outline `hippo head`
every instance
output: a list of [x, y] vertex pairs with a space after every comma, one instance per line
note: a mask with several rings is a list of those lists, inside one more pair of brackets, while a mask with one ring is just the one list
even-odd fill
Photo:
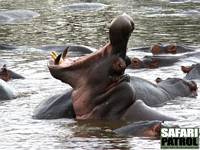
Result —
[[159, 66], [159, 60], [151, 57], [146, 56], [142, 59], [144, 60], [140, 60], [140, 59], [135, 57], [133, 58], [132, 58], [130, 67], [134, 69], [144, 68], [148, 68], [152, 69], [160, 67]]
[[[162, 78], [157, 78], [156, 81], [157, 82], [159, 87], [160, 87], [169, 93], [169, 95], [173, 98], [177, 96], [175, 95], [178, 95], [184, 97], [190, 96], [191, 97], [196, 97], [197, 95], [197, 88], [198, 90], [196, 82], [192, 81], [185, 80], [180, 78], [168, 78], [165, 80], [160, 79]], [[179, 90], [176, 90], [177, 89]], [[180, 90], [181, 89], [183, 90]], [[178, 93], [179, 92], [181, 93]]]
[[176, 54], [177, 52], [177, 48], [176, 44], [171, 44], [164, 46], [160, 44], [154, 44], [153, 46], [152, 44], [151, 51], [153, 54], [158, 54], [167, 53]]
[[[48, 65], [51, 75], [56, 78], [60, 80], [65, 83], [69, 84], [74, 88], [72, 95], [73, 106], [76, 114], [76, 119], [82, 119], [107, 118], [112, 118], [113, 115], [116, 120], [120, 114], [124, 113], [124, 109], [129, 106], [132, 101], [132, 91], [126, 82], [129, 79], [124, 73], [126, 66], [126, 52], [128, 39], [134, 28], [132, 19], [126, 15], [121, 15], [114, 20], [111, 24], [109, 31], [110, 35], [110, 42], [106, 46], [94, 53], [90, 54], [77, 58], [71, 58], [67, 56], [67, 49], [55, 59], [50, 60]], [[114, 101], [116, 102], [123, 99], [122, 105], [115, 107]], [[126, 94], [121, 94], [115, 90], [119, 89], [125, 92], [126, 89]], [[126, 101], [127, 96], [131, 97]]]
[[0, 69], [0, 79], [4, 80], [5, 81], [9, 81], [11, 78], [11, 76], [8, 70], [7, 69], [6, 65], [2, 65], [4, 66]]
[[187, 76], [186, 74], [185, 79], [189, 80], [196, 79], [200, 79], [200, 64], [194, 64], [190, 66], [181, 66], [181, 70], [185, 73], [187, 73]]

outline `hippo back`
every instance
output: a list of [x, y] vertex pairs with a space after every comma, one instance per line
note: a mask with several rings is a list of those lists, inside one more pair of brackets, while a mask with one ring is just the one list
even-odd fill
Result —
[[8, 85], [9, 84], [4, 81], [0, 79], [0, 100], [9, 100], [15, 98], [16, 98], [16, 96], [13, 91], [13, 89]]
[[65, 93], [55, 95], [41, 102], [36, 108], [33, 115], [33, 118], [38, 119], [50, 119], [67, 118], [73, 118], [75, 117], [75, 113], [74, 112], [71, 98], [72, 90], [68, 90], [70, 91], [65, 92], [67, 91], [63, 92]]
[[148, 105], [149, 106], [154, 106], [162, 104], [170, 99], [170, 97], [167, 92], [166, 92], [158, 87], [154, 84], [144, 79], [137, 77], [131, 77], [131, 78], [130, 82], [132, 87], [135, 91], [136, 93], [136, 99], [140, 99], [144, 101], [144, 103]]

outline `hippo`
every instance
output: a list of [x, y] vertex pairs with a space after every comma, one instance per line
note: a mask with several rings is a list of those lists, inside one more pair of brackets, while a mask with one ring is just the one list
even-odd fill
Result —
[[120, 128], [115, 129], [113, 132], [121, 136], [130, 136], [141, 137], [145, 137], [160, 138], [160, 132], [162, 127], [164, 127], [164, 123], [160, 121], [156, 120], [151, 120], [153, 121], [144, 121], [134, 122], [128, 125], [124, 126]]
[[196, 64], [194, 64], [190, 66], [181, 66], [181, 70], [185, 73], [186, 73], [186, 76], [184, 78], [188, 80], [200, 79], [200, 64], [198, 63]]
[[5, 80], [3, 81], [8, 81], [12, 79], [24, 79], [24, 77], [16, 73], [9, 69], [8, 70], [5, 64], [4, 64], [2, 68], [0, 70], [0, 79]]
[[62, 7], [64, 10], [71, 11], [98, 11], [106, 8], [107, 6], [107, 5], [100, 3], [75, 3], [67, 5], [66, 5]]
[[180, 56], [145, 56], [141, 59], [140, 59], [136, 57], [135, 57], [131, 59], [131, 64], [127, 67], [130, 69], [139, 69], [143, 68], [154, 69], [160, 67], [170, 66], [179, 61], [182, 57]]
[[161, 45], [163, 44], [154, 44], [151, 48], [152, 55], [153, 54], [159, 54], [168, 53], [173, 54], [182, 53], [195, 51], [195, 50], [189, 47], [185, 46], [183, 46], [175, 44]]
[[0, 79], [0, 100], [10, 100], [16, 98], [16, 95], [13, 90], [8, 84], [8, 82], [7, 84], [4, 80]]
[[71, 57], [77, 57], [87, 54], [89, 54], [96, 51], [96, 49], [94, 48], [82, 45], [71, 44], [68, 44], [64, 45], [48, 45], [40, 47], [37, 48], [42, 50], [49, 51], [53, 51], [51, 50], [58, 52], [63, 52], [66, 48], [68, 51], [68, 55]]
[[55, 95], [51, 97], [46, 100], [41, 102], [36, 108], [34, 112], [32, 117], [35, 119], [51, 119], [68, 118], [75, 118], [75, 111], [74, 113], [71, 97], [72, 93], [72, 89], [69, 89], [63, 93]]
[[170, 0], [171, 3], [199, 3], [199, 0]]
[[17, 49], [17, 46], [6, 44], [0, 44], [0, 50], [10, 50]]
[[135, 91], [136, 99], [141, 99], [146, 105], [151, 106], [158, 106], [163, 104], [168, 101], [176, 98], [177, 97], [196, 97], [197, 95], [197, 84], [193, 81], [189, 81], [179, 78], [168, 78], [165, 80], [160, 79], [158, 83], [157, 81], [157, 84], [155, 84], [142, 78], [136, 77], [130, 77], [130, 82], [131, 86], [134, 90]]
[[67, 52], [65, 51], [56, 58], [49, 61], [48, 66], [50, 72], [53, 77], [60, 80], [65, 83], [69, 84], [73, 89], [71, 98], [72, 100], [73, 107], [77, 120], [89, 120], [93, 119], [102, 120], [128, 120], [132, 121], [145, 120], [174, 120], [176, 119], [164, 115], [156, 111], [148, 106], [141, 100], [136, 100], [135, 90], [130, 84], [130, 80], [129, 76], [124, 74], [124, 72], [127, 66], [126, 59], [126, 54], [127, 44], [130, 36], [134, 28], [134, 24], [132, 18], [125, 14], [120, 16], [119, 16], [111, 22], [111, 25], [109, 29], [109, 34], [110, 42], [105, 45], [104, 47], [93, 53], [82, 57], [73, 59], [67, 56]]
[[148, 137], [156, 139], [160, 139], [161, 132], [161, 128], [181, 128], [177, 125], [170, 125], [163, 122], [165, 121], [154, 120], [150, 121], [142, 121], [130, 123], [128, 125], [120, 127], [112, 131], [118, 135], [123, 136], [130, 137], [128, 136], [141, 137]]
[[149, 52], [151, 52], [153, 54], [175, 54], [179, 53], [192, 52], [196, 50], [193, 48], [182, 45], [178, 45], [174, 43], [175, 44], [167, 44], [165, 45], [161, 44], [157, 43], [159, 44], [155, 44], [150, 47], [146, 47], [134, 48], [129, 49], [129, 50], [134, 51]]
[[26, 20], [31, 20], [33, 18], [40, 16], [40, 14], [36, 12], [29, 10], [22, 10], [24, 9], [20, 10], [21, 9], [17, 10], [12, 10], [0, 11], [0, 24], [10, 24], [15, 23]]
[[[130, 82], [131, 86], [135, 93], [135, 99], [136, 101], [134, 106], [136, 106], [141, 110], [138, 110], [138, 112], [143, 111], [147, 111], [151, 112], [151, 108], [148, 106], [158, 106], [162, 105], [166, 102], [179, 96], [186, 97], [196, 97], [197, 93], [196, 91], [197, 89], [196, 83], [192, 81], [186, 81], [182, 79], [176, 78], [169, 78], [165, 80], [161, 80], [161, 78], [157, 78], [157, 85], [150, 82], [144, 79], [137, 77], [130, 76]], [[48, 119], [69, 118], [73, 118], [75, 117], [72, 102], [72, 98], [71, 98], [73, 90], [74, 89], [69, 89], [68, 91], [51, 97], [43, 101], [39, 104], [34, 112], [33, 117], [33, 118], [40, 119]], [[133, 119], [138, 120], [140, 119], [145, 120], [141, 117], [137, 119], [136, 118], [136, 117]], [[144, 108], [143, 110], [139, 108]]]

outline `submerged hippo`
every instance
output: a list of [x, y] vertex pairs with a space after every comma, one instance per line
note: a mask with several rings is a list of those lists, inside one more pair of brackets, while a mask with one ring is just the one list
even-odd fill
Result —
[[55, 59], [50, 60], [48, 65], [51, 75], [65, 83], [69, 84], [73, 89], [71, 98], [72, 98], [73, 107], [76, 117], [76, 119], [80, 120], [91, 119], [99, 119], [118, 120], [118, 119], [135, 121], [140, 120], [174, 120], [174, 119], [159, 113], [147, 106], [140, 100], [136, 100], [135, 90], [131, 87], [130, 83], [130, 79], [127, 75], [123, 75], [126, 68], [126, 54], [127, 44], [130, 36], [134, 28], [134, 24], [132, 18], [126, 15], [121, 15], [112, 21], [109, 31], [110, 43], [106, 44], [103, 48], [94, 53], [75, 59], [68, 57], [66, 52], [64, 52]]
[[39, 15], [38, 13], [30, 10], [22, 10], [18, 9], [20, 10], [12, 10], [0, 11], [0, 24], [4, 24], [15, 23], [27, 20], [29, 20], [35, 17], [38, 17]]
[[136, 57], [135, 57], [131, 59], [131, 63], [128, 67], [128, 68], [133, 69], [138, 69], [145, 68], [154, 69], [159, 67], [170, 66], [179, 61], [182, 57], [180, 56], [146, 56], [141, 59], [140, 59]]
[[159, 139], [161, 134], [161, 128], [181, 128], [177, 125], [168, 125], [163, 122], [156, 120], [152, 120], [154, 121], [142, 121], [130, 123], [129, 125], [124, 126], [120, 128], [115, 129], [114, 132], [115, 133], [122, 136], [127, 136], [144, 137], [149, 137]]
[[62, 7], [64, 10], [71, 11], [98, 11], [106, 8], [107, 6], [107, 5], [100, 3], [75, 3], [67, 5], [66, 5]]
[[0, 50], [10, 50], [17, 49], [17, 46], [6, 44], [0, 44]]
[[194, 64], [190, 66], [181, 66], [181, 70], [185, 73], [186, 73], [186, 76], [184, 78], [188, 80], [199, 79], [200, 79], [200, 64], [198, 63], [199, 64]]
[[149, 47], [133, 48], [128, 50], [135, 51], [150, 52], [153, 54], [174, 54], [179, 53], [192, 52], [196, 50], [190, 47], [180, 45], [174, 44], [165, 44], [167, 45], [159, 44], [155, 44], [150, 47]]
[[24, 77], [14, 72], [9, 69], [8, 70], [6, 66], [5, 63], [1, 69], [0, 67], [0, 79], [5, 80], [3, 81], [8, 81], [12, 79], [24, 79]]
[[135, 122], [130, 124], [114, 130], [115, 133], [122, 136], [130, 136], [143, 137], [147, 137], [160, 138], [160, 136], [161, 128], [164, 127], [164, 123], [160, 121], [154, 120], [152, 121], [145, 121]]
[[166, 53], [164, 54], [169, 53], [173, 54], [180, 53], [191, 52], [195, 50], [191, 48], [186, 46], [183, 46], [175, 44], [161, 45], [163, 44], [156, 44], [151, 47], [151, 52], [154, 54], [161, 54]]
[[188, 81], [183, 79], [177, 78], [167, 78], [166, 80], [162, 80], [160, 79], [158, 83], [157, 81], [157, 85], [150, 82], [144, 79], [137, 77], [131, 77], [131, 78], [130, 82], [132, 87], [135, 91], [136, 99], [140, 99], [146, 104], [149, 106], [155, 106], [160, 105], [164, 103], [177, 97], [196, 97], [197, 95], [197, 84], [193, 81]]
[[7, 84], [4, 80], [0, 79], [0, 100], [8, 100], [16, 98], [16, 96], [13, 90], [8, 84], [8, 82]]
[[87, 54], [89, 54], [96, 51], [96, 50], [97, 49], [86, 46], [82, 45], [69, 44], [65, 44], [67, 45], [48, 45], [37, 48], [40, 49], [47, 51], [50, 51], [63, 52], [66, 48], [68, 52], [68, 54], [71, 58], [72, 57], [77, 57]]

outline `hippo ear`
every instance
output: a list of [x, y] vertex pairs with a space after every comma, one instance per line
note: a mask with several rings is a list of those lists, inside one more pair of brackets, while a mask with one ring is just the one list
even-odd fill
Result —
[[1, 69], [1, 72], [8, 72], [6, 64], [5, 63]]
[[163, 80], [159, 77], [155, 79], [155, 80], [157, 84], [161, 82]]
[[151, 50], [152, 54], [159, 54], [161, 49], [161, 44], [155, 44], [151, 46]]
[[177, 52], [177, 47], [176, 43], [172, 44], [171, 44], [167, 46], [167, 53], [176, 54]]
[[189, 73], [192, 69], [192, 67], [188, 66], [181, 66], [181, 70], [185, 73]]

